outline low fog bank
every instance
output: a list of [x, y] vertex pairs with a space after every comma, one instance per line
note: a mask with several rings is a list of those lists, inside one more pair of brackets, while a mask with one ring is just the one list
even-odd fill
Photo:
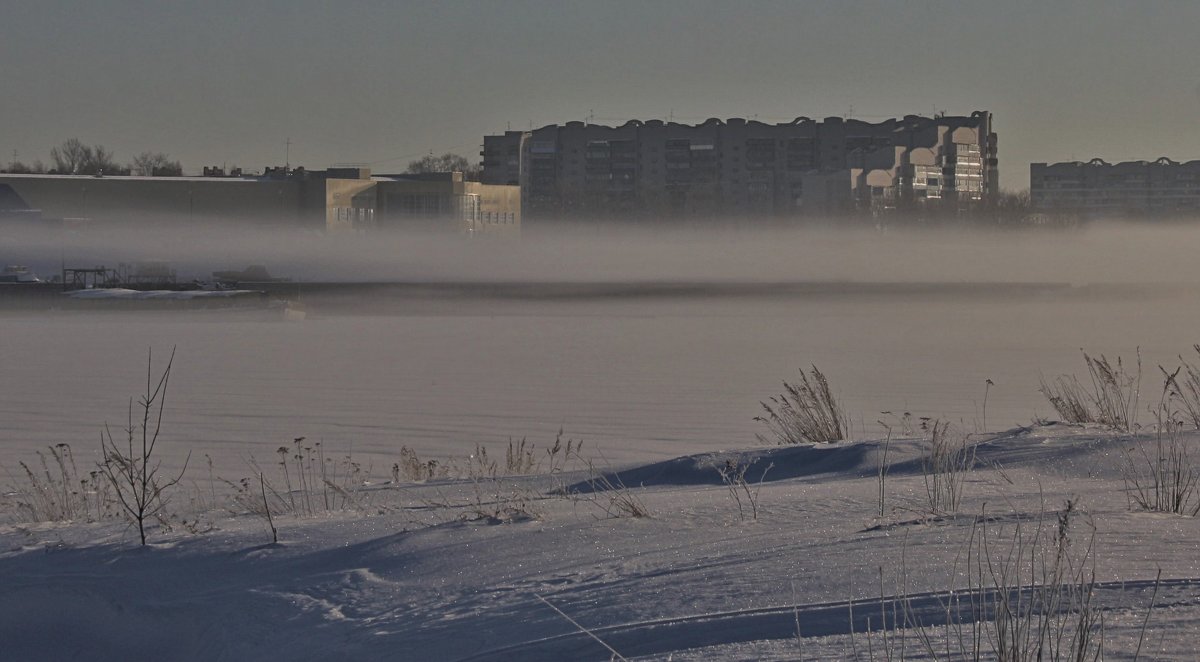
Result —
[[181, 280], [209, 279], [212, 272], [264, 264], [274, 276], [306, 281], [357, 282], [802, 282], [806, 281], [1064, 283], [1193, 283], [1200, 279], [1200, 226], [1094, 225], [1071, 230], [851, 229], [816, 228], [772, 230], [674, 228], [658, 231], [616, 225], [572, 226], [569, 230], [527, 229], [521, 238], [391, 233], [327, 235], [316, 231], [248, 229], [249, 222], [213, 230], [148, 227], [65, 230], [0, 229], [0, 260], [7, 264], [26, 264], [46, 278], [65, 267], [107, 266], [153, 260], [170, 262]]

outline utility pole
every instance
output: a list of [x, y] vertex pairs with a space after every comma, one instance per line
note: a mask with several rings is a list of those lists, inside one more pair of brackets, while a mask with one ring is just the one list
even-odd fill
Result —
[[285, 175], [290, 169], [290, 146], [291, 144], [290, 137], [287, 137], [285, 144]]

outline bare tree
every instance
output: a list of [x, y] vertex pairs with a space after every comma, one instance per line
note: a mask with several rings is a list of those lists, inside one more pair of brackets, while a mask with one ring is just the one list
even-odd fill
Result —
[[451, 172], [456, 171], [464, 173], [465, 178], [471, 180], [477, 179], [480, 172], [480, 166], [469, 162], [466, 157], [452, 153], [446, 153], [440, 156], [431, 154], [409, 163], [407, 171], [414, 174], [440, 172]]
[[134, 157], [129, 167], [132, 174], [144, 176], [182, 176], [182, 167], [179, 161], [171, 161], [165, 153], [146, 151]]
[[158, 515], [168, 502], [165, 492], [180, 481], [190, 459], [190, 452], [179, 475], [164, 480], [159, 477], [160, 462], [152, 458], [160, 434], [169, 378], [175, 353], [173, 349], [167, 364], [155, 387], [153, 386], [152, 353], [148, 356], [146, 392], [136, 403], [141, 422], [134, 421], [134, 402], [130, 399], [124, 445], [118, 445], [106, 423], [102, 438], [102, 461], [99, 465], [100, 472], [113, 488], [125, 513], [137, 524], [142, 546], [146, 544], [145, 524], [147, 519]]
[[50, 155], [55, 164], [54, 169], [61, 174], [78, 174], [80, 170], [91, 158], [91, 149], [76, 137], [65, 140], [62, 145], [51, 149]]
[[77, 138], [72, 138], [65, 141], [58, 147], [52, 148], [50, 155], [55, 164], [55, 171], [60, 174], [86, 174], [90, 175], [105, 174], [127, 174], [114, 159], [114, 153], [101, 145], [88, 146]]

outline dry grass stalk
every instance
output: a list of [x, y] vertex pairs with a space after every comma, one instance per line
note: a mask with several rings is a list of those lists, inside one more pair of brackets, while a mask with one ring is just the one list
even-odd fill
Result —
[[1090, 388], [1083, 384], [1073, 375], [1063, 375], [1048, 383], [1043, 377], [1040, 390], [1065, 422], [1075, 424], [1096, 423], [1121, 431], [1131, 431], [1135, 428], [1141, 379], [1141, 358], [1139, 349], [1135, 373], [1129, 373], [1119, 356], [1114, 366], [1104, 355], [1095, 358], [1083, 353], [1091, 384]]
[[[957, 575], [960, 562], [965, 558], [966, 588], [951, 593], [948, 601], [940, 604], [940, 627], [923, 623], [904, 587], [897, 597], [885, 598], [881, 575], [878, 628], [868, 623], [866, 634], [867, 659], [982, 659], [1027, 662], [1038, 660], [1097, 660], [1103, 657], [1105, 626], [1100, 608], [1095, 603], [1095, 527], [1089, 523], [1090, 532], [1083, 546], [1072, 540], [1078, 514], [1076, 501], [1068, 500], [1052, 521], [1042, 512], [1032, 526], [1019, 522], [1011, 531], [989, 531], [986, 511], [976, 519], [963, 550], [950, 574]], [[906, 586], [907, 542], [902, 553], [902, 583]], [[858, 658], [852, 610], [850, 647]]]
[[81, 475], [78, 470], [70, 446], [64, 442], [48, 448], [49, 458], [46, 453], [38, 452], [38, 465], [32, 466], [23, 461], [17, 462], [23, 473], [20, 482], [14, 488], [18, 517], [22, 521], [35, 522], [58, 521], [98, 521], [114, 515], [115, 499], [111, 486], [98, 469]]
[[398, 461], [392, 465], [391, 471], [392, 483], [397, 484], [402, 481], [409, 482], [423, 482], [434, 479], [449, 477], [449, 467], [440, 463], [437, 459], [422, 460], [415, 451], [406, 446], [402, 446], [399, 453], [400, 457]]
[[[795, 384], [783, 381], [784, 393], [769, 398], [769, 402], [760, 402], [765, 414], [753, 419], [766, 425], [777, 444], [827, 443], [845, 439], [848, 420], [844, 411], [832, 393], [825, 375], [813, 364], [809, 375], [801, 370], [801, 381]], [[762, 435], [758, 435], [760, 440], [765, 440]]]
[[1177, 381], [1183, 367], [1170, 374], [1160, 366], [1164, 379], [1163, 391], [1158, 408], [1155, 413], [1157, 419], [1156, 432], [1152, 448], [1148, 449], [1148, 444], [1135, 441], [1135, 448], [1125, 451], [1122, 475], [1129, 499], [1140, 508], [1147, 511], [1172, 513], [1189, 516], [1200, 514], [1200, 501], [1197, 491], [1200, 475], [1191, 459], [1186, 441], [1182, 434], [1183, 421], [1179, 419], [1173, 405], [1181, 389]]
[[[1200, 368], [1180, 357], [1182, 375], [1175, 378], [1175, 392], [1173, 397], [1179, 404], [1193, 427], [1200, 428]], [[1193, 349], [1200, 355], [1200, 344], [1193, 345]]]
[[974, 468], [975, 456], [973, 448], [969, 447], [966, 438], [953, 432], [949, 422], [935, 420], [926, 426], [929, 433], [928, 449], [922, 460], [922, 470], [930, 512], [941, 514], [957, 512], [961, 503], [964, 484], [968, 473]]

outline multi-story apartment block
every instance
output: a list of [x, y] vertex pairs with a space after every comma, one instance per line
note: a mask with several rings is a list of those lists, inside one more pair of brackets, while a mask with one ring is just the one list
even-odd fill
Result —
[[525, 215], [543, 218], [578, 216], [612, 217], [787, 216], [830, 213], [858, 208], [878, 209], [935, 204], [961, 206], [982, 200], [998, 190], [996, 139], [989, 112], [980, 111], [966, 117], [908, 117], [876, 123], [834, 117], [819, 121], [803, 118], [779, 125], [741, 119], [709, 120], [696, 126], [660, 121], [631, 121], [618, 127], [571, 122], [524, 132], [512, 131], [484, 138], [483, 183], [520, 183]]
[[1031, 203], [1040, 210], [1076, 213], [1094, 217], [1144, 215], [1159, 216], [1200, 214], [1200, 160], [1179, 163], [1166, 158], [1151, 161], [1133, 161], [1111, 164], [1097, 158], [1087, 162], [1035, 163], [1030, 165]]

